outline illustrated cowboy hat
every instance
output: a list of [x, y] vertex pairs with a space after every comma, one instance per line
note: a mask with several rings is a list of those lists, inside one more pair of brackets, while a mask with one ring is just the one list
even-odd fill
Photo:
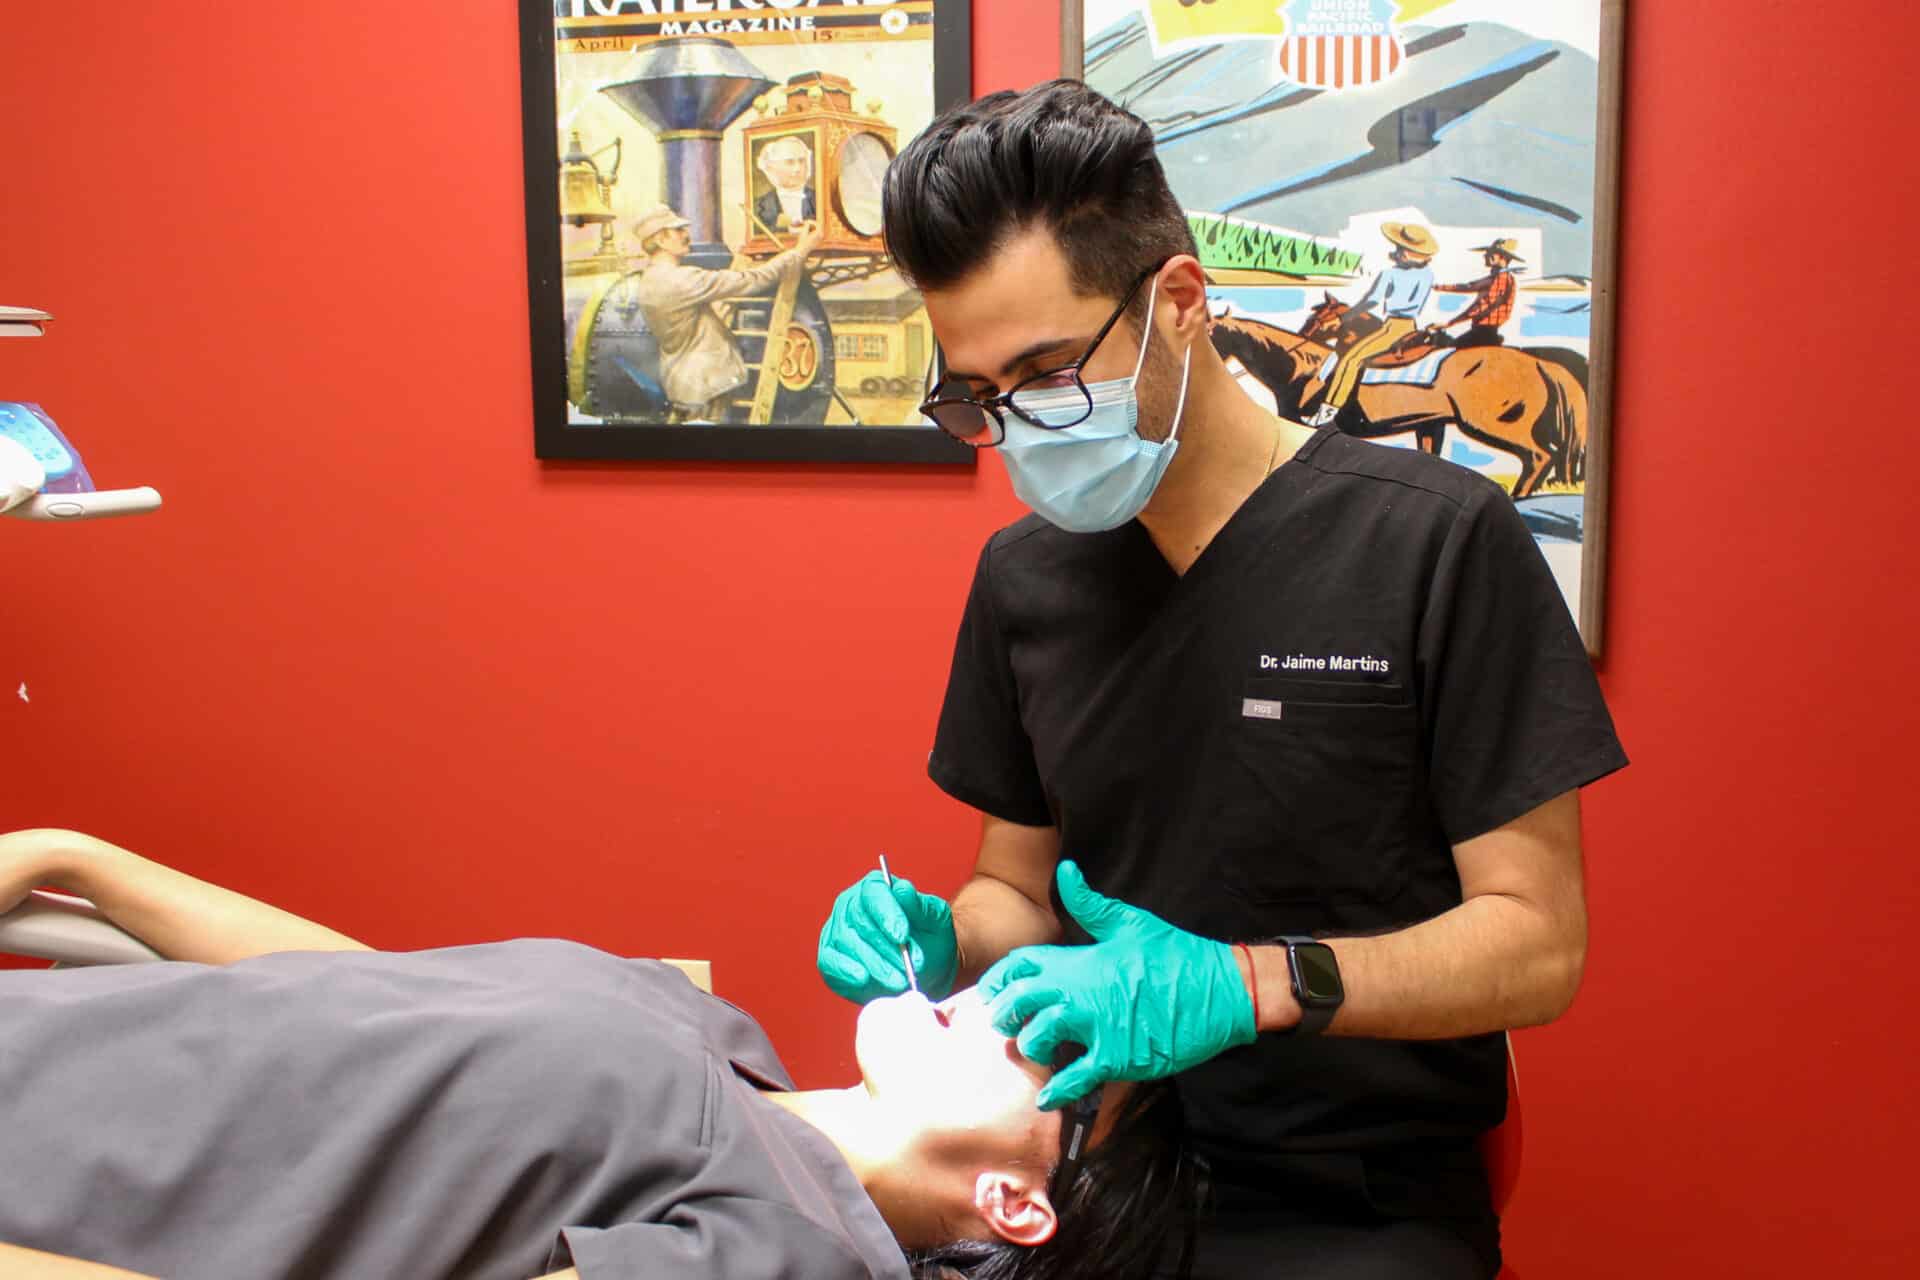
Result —
[[1423, 258], [1431, 258], [1439, 251], [1438, 241], [1427, 228], [1418, 224], [1389, 222], [1382, 225], [1382, 233], [1387, 239], [1410, 253]]
[[1513, 238], [1500, 238], [1485, 246], [1475, 247], [1472, 251], [1482, 253], [1497, 253], [1505, 257], [1509, 262], [1524, 265], [1525, 260], [1517, 253], [1517, 240]]
[[680, 216], [663, 203], [650, 209], [634, 224], [634, 234], [643, 243], [651, 237], [667, 229], [687, 227], [691, 225], [689, 220]]

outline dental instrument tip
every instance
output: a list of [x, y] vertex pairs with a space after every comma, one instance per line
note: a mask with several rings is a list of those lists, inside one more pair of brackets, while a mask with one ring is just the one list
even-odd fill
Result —
[[[905, 945], [901, 945], [900, 952], [909, 989], [918, 994], [917, 977], [910, 956], [909, 948]], [[893, 880], [885, 854], [881, 853], [879, 857], [879, 865], [886, 884], [891, 889]]]

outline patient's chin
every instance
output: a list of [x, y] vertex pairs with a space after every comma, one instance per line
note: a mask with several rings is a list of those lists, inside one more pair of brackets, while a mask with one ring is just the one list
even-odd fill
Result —
[[869, 1092], [881, 1093], [919, 1074], [919, 1065], [935, 1054], [942, 1030], [930, 1004], [924, 997], [912, 993], [873, 1001], [862, 1007], [855, 1026], [855, 1057]]

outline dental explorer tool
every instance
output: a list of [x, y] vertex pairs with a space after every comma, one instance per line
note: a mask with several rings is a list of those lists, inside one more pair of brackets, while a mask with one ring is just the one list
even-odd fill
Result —
[[[915, 971], [911, 960], [908, 946], [902, 945], [900, 949], [909, 989], [919, 994]], [[890, 892], [894, 882], [883, 852], [879, 857], [879, 864], [887, 886]]]

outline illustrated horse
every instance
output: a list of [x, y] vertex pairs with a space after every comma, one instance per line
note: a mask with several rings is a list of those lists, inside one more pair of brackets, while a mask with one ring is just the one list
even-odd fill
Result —
[[[1461, 348], [1442, 362], [1431, 384], [1362, 382], [1334, 424], [1345, 433], [1367, 439], [1412, 432], [1420, 449], [1438, 456], [1449, 425], [1476, 442], [1514, 456], [1521, 469], [1512, 491], [1514, 498], [1530, 497], [1544, 483], [1575, 485], [1584, 483], [1588, 409], [1580, 358], [1573, 352], [1534, 353], [1500, 346]], [[1213, 318], [1212, 339], [1223, 358], [1235, 359], [1273, 394], [1279, 414], [1297, 420], [1326, 387], [1321, 372], [1337, 344], [1348, 345], [1361, 333], [1343, 322], [1347, 308], [1329, 294], [1310, 314], [1304, 333], [1248, 319], [1224, 314]]]

